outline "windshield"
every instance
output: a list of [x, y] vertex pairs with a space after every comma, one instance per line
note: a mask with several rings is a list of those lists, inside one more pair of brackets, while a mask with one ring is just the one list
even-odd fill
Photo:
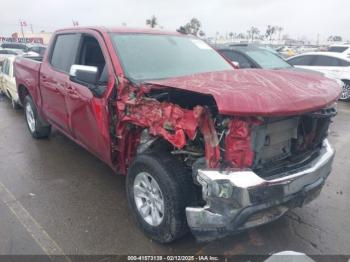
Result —
[[164, 35], [140, 34], [111, 34], [111, 38], [122, 64], [124, 72], [128, 78], [134, 81], [139, 81], [155, 79], [161, 79], [207, 72], [230, 70], [234, 68], [212, 48], [201, 40], [184, 36]]
[[266, 50], [261, 49], [259, 50], [249, 50], [245, 52], [245, 53], [259, 65], [264, 69], [278, 69], [289, 68], [292, 66], [284, 60], [278, 56]]

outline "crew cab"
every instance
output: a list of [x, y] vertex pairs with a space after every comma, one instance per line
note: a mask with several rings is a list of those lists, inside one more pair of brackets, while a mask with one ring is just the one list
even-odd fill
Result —
[[327, 136], [331, 120], [336, 114], [335, 104], [342, 90], [336, 82], [318, 75], [309, 75], [291, 71], [260, 70], [248, 69], [236, 70], [229, 62], [203, 41], [191, 36], [173, 32], [124, 28], [104, 28], [93, 27], [57, 30], [54, 34], [43, 59], [19, 57], [15, 63], [15, 74], [20, 102], [24, 107], [29, 131], [35, 139], [49, 136], [52, 126], [106, 162], [117, 174], [126, 175], [126, 187], [128, 204], [135, 221], [148, 237], [162, 243], [171, 242], [185, 235], [189, 228], [200, 241], [210, 240], [270, 222], [282, 216], [288, 209], [305, 204], [317, 196], [331, 171], [334, 151], [328, 141]]

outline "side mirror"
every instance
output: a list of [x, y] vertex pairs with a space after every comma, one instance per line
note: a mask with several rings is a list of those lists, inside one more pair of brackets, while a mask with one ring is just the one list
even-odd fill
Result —
[[231, 62], [235, 67], [240, 68], [239, 62], [235, 61], [231, 61]]
[[84, 85], [91, 85], [95, 86], [98, 82], [98, 68], [94, 66], [76, 65], [72, 65], [70, 69], [70, 73], [69, 73], [71, 81], [79, 83]]

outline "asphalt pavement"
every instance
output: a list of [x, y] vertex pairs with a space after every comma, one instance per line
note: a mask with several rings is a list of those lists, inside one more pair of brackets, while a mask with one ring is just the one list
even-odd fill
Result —
[[105, 164], [55, 130], [49, 139], [39, 140], [33, 139], [28, 132], [24, 117], [23, 110], [14, 111], [6, 98], [0, 96], [0, 254], [65, 254], [69, 255], [112, 254], [209, 254], [223, 255], [244, 254], [268, 254], [285, 250], [291, 250], [312, 254], [350, 254], [350, 103], [339, 103], [337, 116], [331, 129], [330, 140], [337, 151], [332, 173], [319, 197], [308, 205], [291, 211], [277, 221], [241, 234], [208, 243], [197, 243], [191, 234], [173, 244], [161, 245], [150, 240], [135, 226], [128, 211], [124, 185], [126, 178], [114, 174]]

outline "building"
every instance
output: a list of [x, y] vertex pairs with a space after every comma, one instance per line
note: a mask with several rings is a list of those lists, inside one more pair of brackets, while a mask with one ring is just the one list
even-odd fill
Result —
[[49, 43], [52, 33], [46, 32], [36, 33], [28, 32], [24, 32], [24, 40], [21, 32], [16, 32], [12, 34], [12, 39], [17, 42], [23, 42], [27, 43], [29, 42], [40, 43], [46, 45]]

